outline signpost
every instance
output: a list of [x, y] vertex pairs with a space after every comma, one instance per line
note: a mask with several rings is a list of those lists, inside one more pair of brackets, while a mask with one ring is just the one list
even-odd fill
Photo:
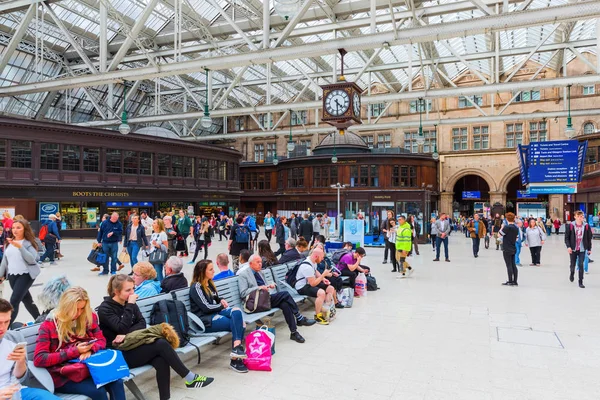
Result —
[[462, 199], [465, 200], [477, 200], [481, 199], [481, 192], [479, 191], [463, 191], [462, 194]]
[[524, 190], [517, 190], [517, 199], [537, 199], [537, 195], [535, 194], [529, 193], [528, 191]]
[[39, 205], [39, 221], [43, 223], [49, 220], [49, 215], [58, 213], [59, 211], [59, 203], [57, 202], [40, 202]]

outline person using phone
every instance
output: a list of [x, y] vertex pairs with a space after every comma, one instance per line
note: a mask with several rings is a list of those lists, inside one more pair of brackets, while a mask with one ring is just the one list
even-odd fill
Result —
[[0, 400], [11, 399], [15, 393], [20, 392], [21, 400], [58, 400], [59, 398], [46, 390], [34, 388], [26, 387], [33, 376], [27, 367], [26, 348], [26, 343], [23, 338], [21, 333], [17, 331], [8, 330], [13, 309], [12, 305], [6, 300], [0, 298]]
[[92, 311], [88, 294], [82, 287], [72, 287], [63, 293], [56, 308], [53, 313], [53, 317], [43, 322], [40, 327], [34, 355], [34, 366], [46, 368], [51, 375], [55, 388], [55, 392], [69, 394], [78, 394], [87, 396], [93, 400], [107, 400], [110, 395], [110, 400], [126, 400], [123, 381], [118, 380], [101, 387], [97, 388], [91, 376], [77, 383], [64, 373], [64, 363], [77, 358], [82, 361], [90, 357], [94, 353], [106, 348], [106, 341], [98, 325], [98, 318]]

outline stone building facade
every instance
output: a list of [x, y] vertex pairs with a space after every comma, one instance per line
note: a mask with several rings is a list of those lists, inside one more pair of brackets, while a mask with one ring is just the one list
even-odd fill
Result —
[[[489, 186], [489, 202], [506, 204], [507, 198], [507, 187], [510, 181], [519, 174], [515, 152], [517, 144], [540, 140], [565, 140], [564, 132], [566, 117], [530, 119], [521, 115], [539, 112], [565, 111], [567, 107], [565, 100], [566, 88], [551, 88], [522, 92], [510, 103], [515, 93], [498, 93], [472, 97], [470, 101], [464, 98], [425, 99], [426, 103], [422, 114], [426, 141], [422, 151], [432, 153], [435, 144], [439, 153], [439, 175], [440, 211], [449, 212], [453, 210], [454, 187], [460, 178], [473, 175], [483, 178]], [[362, 114], [365, 122], [383, 124], [393, 122], [414, 121], [414, 127], [363, 131], [358, 132], [371, 147], [402, 147], [418, 153], [413, 134], [417, 132], [419, 117], [416, 101], [386, 104], [363, 106]], [[242, 153], [245, 161], [270, 162], [275, 151], [280, 156], [286, 153], [287, 139], [268, 137], [238, 139], [233, 146]], [[571, 91], [571, 110], [600, 109], [600, 83], [592, 86], [572, 86]], [[562, 68], [558, 70], [545, 68], [539, 72], [541, 65], [529, 60], [510, 80], [522, 81], [563, 76]], [[578, 136], [600, 130], [600, 116], [573, 116], [573, 125]], [[567, 76], [574, 76], [592, 72], [591, 66], [596, 64], [595, 54], [583, 53], [589, 64], [577, 58], [571, 59], [567, 65]], [[230, 118], [228, 125], [232, 131], [251, 131], [258, 130], [256, 123], [249, 117]], [[315, 118], [320, 118], [313, 109], [294, 114], [291, 125], [315, 127]], [[327, 134], [293, 135], [297, 145], [301, 150], [315, 147]], [[562, 195], [552, 195], [547, 198], [549, 213], [564, 219], [563, 211], [564, 200]], [[481, 85], [478, 77], [467, 70], [452, 82], [459, 87]], [[483, 117], [484, 122], [449, 124], [443, 120], [459, 121], [471, 117]], [[485, 121], [485, 115], [515, 116], [504, 121]], [[371, 94], [388, 93], [384, 85], [373, 83]], [[413, 81], [413, 88], [418, 90], [424, 86], [420, 78]], [[290, 119], [286, 118], [286, 122], [280, 128], [286, 132], [289, 128]], [[499, 79], [503, 83], [512, 71], [508, 71]], [[433, 121], [442, 121], [436, 130], [431, 126]], [[277, 121], [282, 114], [274, 114], [272, 120]], [[258, 116], [261, 121], [267, 121], [266, 116]]]

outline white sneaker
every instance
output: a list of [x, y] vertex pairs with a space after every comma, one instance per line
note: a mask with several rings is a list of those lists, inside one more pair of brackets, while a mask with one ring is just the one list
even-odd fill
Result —
[[408, 269], [408, 276], [411, 276], [414, 270], [414, 268], [410, 268], [412, 269]]
[[396, 279], [403, 279], [407, 277], [403, 274], [402, 275], [398, 275], [397, 274]]

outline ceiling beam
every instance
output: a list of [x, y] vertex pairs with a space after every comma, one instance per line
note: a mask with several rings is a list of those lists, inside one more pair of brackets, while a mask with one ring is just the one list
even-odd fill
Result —
[[10, 41], [6, 47], [5, 47], [4, 51], [0, 57], [0, 75], [1, 75], [9, 60], [18, 46], [27, 31], [29, 25], [35, 14], [37, 6], [32, 4], [27, 11], [23, 16], [16, 29]]
[[584, 20], [600, 16], [600, 0], [593, 0], [582, 3], [567, 4], [559, 6], [471, 19], [462, 21], [450, 22], [433, 26], [420, 26], [404, 29], [397, 33], [397, 40], [395, 32], [385, 32], [357, 37], [341, 38], [296, 46], [260, 50], [248, 53], [219, 56], [164, 65], [126, 69], [94, 75], [86, 75], [0, 88], [0, 96], [8, 96], [29, 93], [33, 93], [88, 86], [96, 86], [125, 79], [134, 81], [136, 80], [185, 74], [200, 71], [207, 68], [213, 70], [229, 69], [257, 64], [294, 60], [301, 58], [316, 57], [337, 53], [340, 48], [344, 48], [348, 51], [357, 51], [381, 47], [384, 42], [396, 45], [434, 41], [479, 34], [558, 22], [559, 21]]

